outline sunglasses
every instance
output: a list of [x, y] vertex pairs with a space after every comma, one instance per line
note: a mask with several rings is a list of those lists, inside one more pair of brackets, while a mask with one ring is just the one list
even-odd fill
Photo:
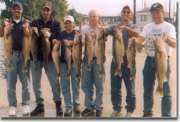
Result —
[[124, 14], [127, 14], [125, 13], [130, 14], [130, 11], [123, 11]]

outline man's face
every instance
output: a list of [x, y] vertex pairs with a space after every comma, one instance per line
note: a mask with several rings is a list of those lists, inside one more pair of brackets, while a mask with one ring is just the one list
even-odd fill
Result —
[[151, 11], [152, 18], [155, 23], [158, 24], [162, 23], [164, 20], [164, 12], [160, 10], [153, 10], [155, 11]]
[[122, 15], [123, 20], [126, 20], [127, 21], [131, 19], [132, 15], [131, 11], [129, 9], [125, 9], [123, 10], [121, 15]]
[[20, 19], [22, 15], [23, 11], [19, 6], [14, 6], [12, 9], [12, 16], [16, 19]]
[[46, 7], [42, 8], [41, 13], [42, 18], [46, 20], [49, 20], [51, 16], [52, 12], [53, 11], [49, 8]]
[[73, 30], [73, 23], [70, 21], [66, 21], [65, 24], [65, 29], [68, 30]]
[[89, 15], [89, 21], [91, 25], [97, 25], [99, 21], [99, 17], [98, 16], [95, 12], [91, 12]]

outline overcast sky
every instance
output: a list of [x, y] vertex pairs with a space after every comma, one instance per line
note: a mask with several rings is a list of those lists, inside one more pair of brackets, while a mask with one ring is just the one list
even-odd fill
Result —
[[[92, 9], [97, 9], [101, 16], [102, 15], [117, 15], [119, 14], [121, 10], [124, 5], [129, 5], [133, 10], [133, 0], [67, 0], [69, 7], [70, 8], [74, 8], [79, 12], [83, 13], [84, 14], [88, 14], [88, 12]], [[145, 5], [147, 7], [151, 6], [154, 2], [158, 2], [162, 3], [165, 7], [165, 8], [168, 13], [169, 0], [136, 0], [137, 2], [137, 11], [142, 9]], [[175, 12], [176, 8], [175, 4], [176, 0], [170, 0], [172, 1], [171, 6], [173, 12], [174, 10]], [[2, 4], [0, 4], [0, 10], [4, 9], [5, 6]]]
[[[117, 15], [119, 14], [121, 10], [124, 5], [128, 5], [132, 7], [130, 8], [133, 8], [133, 0], [67, 0], [69, 5], [69, 8], [74, 8], [78, 10], [80, 12], [86, 14], [90, 11], [88, 10], [94, 9], [98, 10], [101, 15]], [[169, 0], [136, 0], [137, 2], [137, 10], [140, 10], [145, 6], [149, 7], [151, 5], [155, 2], [159, 2], [163, 4], [168, 12], [168, 8]], [[174, 10], [175, 6], [175, 1], [177, 0], [171, 0], [172, 2], [172, 10]]]

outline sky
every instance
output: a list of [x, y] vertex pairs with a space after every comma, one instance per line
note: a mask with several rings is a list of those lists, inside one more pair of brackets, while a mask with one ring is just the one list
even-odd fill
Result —
[[[108, 16], [113, 15], [111, 16], [119, 15], [119, 14], [121, 10], [124, 5], [129, 5], [133, 11], [133, 1], [135, 0], [67, 0], [69, 9], [74, 8], [79, 12], [84, 14], [88, 14], [88, 12], [92, 9], [93, 9], [97, 10], [100, 15], [104, 15]], [[137, 11], [141, 10], [144, 6], [149, 7], [155, 2], [159, 2], [163, 4], [167, 12], [168, 12], [169, 0], [136, 0], [137, 7]], [[171, 10], [174, 11], [176, 10], [176, 8], [175, 4], [176, 0], [171, 0]], [[6, 7], [2, 4], [0, 4], [0, 11]]]
[[[98, 11], [100, 15], [117, 15], [119, 14], [121, 10], [124, 5], [129, 5], [133, 10], [133, 0], [67, 0], [69, 5], [69, 8], [74, 8], [79, 12], [80, 12], [84, 14], [88, 14], [88, 12], [92, 9], [94, 9]], [[165, 7], [166, 11], [170, 10], [168, 8], [169, 4], [169, 0], [136, 0], [137, 4], [137, 11], [142, 9], [145, 6], [149, 7], [150, 6], [155, 2], [159, 2], [163, 4]], [[172, 4], [171, 2], [172, 7], [171, 7], [175, 12], [175, 1], [177, 0], [171, 0]]]

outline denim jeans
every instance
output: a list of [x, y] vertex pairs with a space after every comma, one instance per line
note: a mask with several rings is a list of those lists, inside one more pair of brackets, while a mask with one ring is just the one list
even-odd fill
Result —
[[[64, 101], [66, 110], [67, 109], [72, 109], [72, 106], [79, 106], [80, 104], [79, 95], [80, 85], [80, 81], [77, 77], [77, 69], [74, 67], [71, 68], [70, 79], [67, 79], [67, 65], [65, 63], [61, 63], [61, 67], [60, 65], [61, 71], [61, 78], [62, 92], [64, 96]], [[72, 88], [72, 92], [71, 91]], [[70, 94], [72, 93], [72, 95]]]
[[[104, 108], [102, 107], [103, 101], [103, 84], [104, 84], [102, 79], [99, 76], [100, 72], [99, 69], [99, 65], [97, 64], [95, 58], [91, 63], [90, 70], [85, 67], [87, 67], [87, 63], [86, 59], [83, 63], [82, 68], [82, 88], [85, 95], [85, 107], [89, 109], [94, 109], [94, 106], [96, 110], [101, 110]], [[95, 91], [96, 95], [94, 96], [96, 96], [95, 100], [93, 100], [94, 92], [94, 88], [95, 86]]]
[[53, 100], [55, 101], [59, 101], [61, 100], [60, 95], [61, 91], [60, 90], [60, 83], [56, 76], [56, 73], [54, 65], [50, 60], [47, 65], [47, 66], [44, 65], [46, 64], [41, 61], [33, 62], [31, 60], [31, 70], [32, 78], [33, 88], [36, 99], [36, 103], [39, 104], [43, 104], [44, 99], [43, 99], [42, 95], [41, 86], [41, 81], [42, 71], [43, 67], [46, 67], [45, 70], [47, 76], [50, 84], [53, 95]]
[[113, 60], [111, 64], [111, 99], [113, 107], [113, 110], [117, 111], [121, 111], [122, 97], [121, 87], [122, 85], [122, 80], [124, 80], [125, 85], [127, 93], [126, 100], [126, 108], [128, 112], [133, 112], [135, 108], [135, 85], [134, 80], [130, 80], [130, 69], [128, 67], [127, 57], [125, 55], [124, 57], [124, 63], [122, 65], [122, 70], [121, 68], [122, 74], [122, 76], [121, 77], [117, 76], [114, 75], [116, 67], [116, 65]]
[[9, 106], [13, 106], [16, 107], [17, 105], [16, 93], [16, 89], [17, 79], [19, 75], [19, 79], [22, 85], [22, 105], [28, 105], [29, 103], [30, 98], [29, 87], [29, 73], [27, 72], [23, 72], [22, 69], [22, 59], [21, 55], [22, 56], [20, 52], [18, 51], [13, 51], [13, 55], [11, 61], [11, 65], [12, 63], [13, 68], [8, 70], [6, 78], [7, 78], [7, 88], [8, 98]]
[[[152, 113], [153, 101], [153, 94], [155, 82], [156, 77], [155, 74], [155, 58], [149, 57], [147, 57], [145, 62], [144, 71], [143, 69], [144, 84], [143, 82], [144, 90], [144, 114], [148, 113]], [[170, 62], [169, 57], [167, 61], [168, 64], [167, 73], [166, 73], [168, 81], [164, 81], [163, 86], [163, 95], [161, 103], [161, 112], [162, 116], [171, 116], [171, 105], [172, 103], [170, 93], [169, 78], [170, 80]]]

